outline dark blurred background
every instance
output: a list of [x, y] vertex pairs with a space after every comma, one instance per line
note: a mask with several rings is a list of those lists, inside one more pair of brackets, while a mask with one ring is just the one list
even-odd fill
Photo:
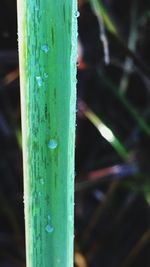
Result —
[[[78, 41], [78, 51], [77, 74], [78, 82], [76, 142], [76, 164], [75, 247], [75, 267], [150, 267], [150, 166], [149, 162], [150, 156], [150, 57], [149, 49], [150, 45], [150, 0], [88, 0], [78, 0], [80, 15], [78, 19], [79, 32]], [[0, 267], [25, 267], [23, 192], [22, 159], [21, 131], [20, 126], [20, 104], [17, 37], [16, 0], [1, 0], [0, 7]]]

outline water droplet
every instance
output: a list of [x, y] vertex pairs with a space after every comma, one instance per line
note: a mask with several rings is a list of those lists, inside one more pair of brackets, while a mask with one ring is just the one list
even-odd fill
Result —
[[80, 16], [80, 12], [78, 11], [77, 12], [76, 10], [75, 15], [77, 18]]
[[52, 220], [51, 219], [50, 215], [48, 215], [48, 221]]
[[54, 229], [50, 224], [47, 224], [46, 228], [45, 226], [45, 230], [49, 233], [51, 233], [55, 230]]
[[49, 49], [48, 45], [47, 44], [43, 44], [41, 47], [41, 48], [44, 53], [48, 53]]
[[56, 140], [53, 139], [49, 141], [48, 146], [50, 149], [56, 149], [57, 145], [57, 144]]
[[44, 73], [44, 78], [47, 79], [48, 77], [48, 73]]
[[36, 79], [37, 82], [39, 87], [41, 87], [43, 85], [43, 81], [41, 77], [39, 76], [37, 76]]
[[43, 186], [44, 182], [44, 179], [42, 178], [41, 177], [40, 182]]

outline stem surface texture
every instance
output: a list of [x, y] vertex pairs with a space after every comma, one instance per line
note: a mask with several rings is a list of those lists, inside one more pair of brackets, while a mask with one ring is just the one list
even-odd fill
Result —
[[19, 51], [20, 65], [21, 101], [23, 144], [24, 186], [26, 241], [27, 267], [73, 267], [73, 262], [74, 203], [74, 159], [75, 125], [76, 81], [77, 19], [77, 13], [76, 0], [18, 0]]

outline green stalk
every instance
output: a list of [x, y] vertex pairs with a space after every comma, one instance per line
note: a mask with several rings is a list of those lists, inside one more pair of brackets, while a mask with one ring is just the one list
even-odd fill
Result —
[[77, 17], [76, 0], [18, 0], [19, 51], [20, 61], [21, 98], [22, 120], [23, 146], [24, 184], [26, 243], [27, 267], [69, 267], [73, 266], [73, 235], [74, 217], [73, 213], [74, 199], [74, 154], [75, 132], [76, 72], [76, 61]]

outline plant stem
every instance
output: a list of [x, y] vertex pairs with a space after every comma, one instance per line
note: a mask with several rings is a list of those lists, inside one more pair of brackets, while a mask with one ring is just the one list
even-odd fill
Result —
[[73, 230], [74, 182], [74, 152], [75, 132], [76, 72], [76, 57], [77, 21], [76, 0], [18, 0], [19, 51], [20, 63], [21, 98], [22, 120], [23, 146], [24, 182], [25, 217], [26, 233], [26, 243], [27, 267], [69, 267], [73, 266]]

